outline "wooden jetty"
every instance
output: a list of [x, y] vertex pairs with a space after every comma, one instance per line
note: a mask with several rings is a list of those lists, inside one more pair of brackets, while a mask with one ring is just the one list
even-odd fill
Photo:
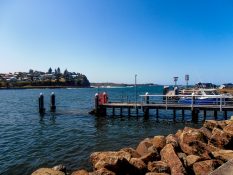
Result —
[[[102, 116], [107, 114], [107, 109], [112, 109], [112, 115], [116, 115], [116, 108], [118, 112], [118, 115], [122, 115], [123, 111], [128, 110], [127, 115], [131, 115], [132, 109], [136, 111], [136, 115], [138, 115], [140, 111], [146, 117], [148, 117], [150, 113], [149, 110], [155, 110], [157, 118], [159, 115], [159, 110], [172, 110], [174, 120], [176, 117], [177, 110], [181, 111], [182, 117], [184, 117], [186, 111], [191, 111], [192, 117], [192, 121], [198, 121], [198, 115], [200, 111], [203, 111], [203, 115], [205, 120], [207, 111], [213, 111], [215, 119], [217, 116], [219, 111], [223, 112], [224, 118], [227, 119], [227, 115], [228, 111], [233, 111], [233, 101], [226, 101], [226, 97], [219, 95], [216, 102], [217, 103], [205, 105], [196, 104], [195, 99], [199, 95], [193, 95], [189, 97], [192, 99], [191, 104], [184, 104], [178, 103], [178, 100], [173, 100], [184, 96], [178, 95], [171, 96], [165, 95], [150, 95], [147, 93], [144, 95], [140, 95], [142, 100], [139, 102], [124, 102], [110, 101], [108, 95], [105, 93], [102, 94], [96, 94], [95, 99], [95, 114], [98, 116]], [[212, 96], [207, 96], [210, 97]]]

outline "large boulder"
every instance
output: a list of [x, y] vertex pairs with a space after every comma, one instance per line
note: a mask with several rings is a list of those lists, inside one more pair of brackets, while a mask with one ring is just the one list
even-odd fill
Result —
[[[136, 168], [132, 168], [131, 173], [134, 174], [145, 174], [147, 170], [147, 166], [141, 159], [137, 158], [131, 158], [129, 163], [134, 167]], [[135, 172], [132, 172], [133, 169]]]
[[193, 155], [189, 155], [186, 157], [187, 165], [187, 166], [191, 167], [193, 164], [203, 159], [199, 156]]
[[169, 175], [171, 174], [165, 173], [159, 173], [153, 172], [149, 172], [144, 175]]
[[136, 149], [136, 151], [137, 151], [139, 155], [143, 156], [149, 153], [148, 148], [152, 146], [153, 146], [153, 145], [150, 139], [148, 138], [145, 139], [139, 143], [139, 144]]
[[72, 172], [72, 174], [70, 175], [89, 175], [88, 171], [84, 170], [79, 170]]
[[179, 144], [178, 145], [178, 140], [176, 136], [172, 134], [169, 134], [166, 138], [166, 144], [173, 144], [171, 145], [175, 148], [178, 148]]
[[148, 164], [148, 162], [156, 161], [160, 159], [160, 154], [157, 152], [149, 152], [149, 153], [141, 157], [140, 156], [140, 160], [141, 160], [146, 164]]
[[130, 154], [132, 158], [139, 158], [140, 156], [140, 155], [135, 149], [131, 148], [124, 148], [119, 151], [124, 151], [129, 153]]
[[93, 172], [89, 173], [89, 175], [116, 175], [114, 172], [110, 171], [105, 168], [102, 168], [98, 170]]
[[46, 174], [51, 175], [65, 175], [65, 173], [57, 170], [53, 170], [52, 168], [41, 168], [37, 170], [30, 175], [48, 175]]
[[166, 144], [166, 140], [164, 136], [154, 136], [154, 137], [151, 141], [154, 147], [156, 147], [159, 152]]
[[224, 161], [228, 161], [232, 159], [233, 159], [233, 150], [220, 150], [212, 152], [213, 156], [217, 159], [220, 159]]
[[193, 170], [195, 174], [196, 175], [206, 175], [210, 173], [217, 168], [222, 164], [222, 162], [218, 160], [207, 160], [203, 161], [197, 162], [193, 164]]
[[218, 128], [222, 129], [226, 126], [226, 122], [224, 121], [209, 120], [206, 120], [203, 125], [203, 127], [204, 127], [212, 131], [214, 128]]
[[233, 136], [233, 121], [231, 120], [226, 127], [225, 126], [223, 130], [225, 130], [223, 131], [230, 135]]
[[209, 143], [210, 143], [215, 146], [222, 149], [223, 148], [229, 149], [233, 148], [233, 137], [232, 137], [228, 134], [222, 130], [217, 128], [214, 128], [212, 131], [212, 135], [209, 141]]
[[54, 170], [61, 171], [65, 173], [66, 173], [66, 169], [65, 165], [61, 164], [57, 165], [52, 168]]
[[207, 144], [206, 142], [207, 142], [206, 138], [203, 133], [198, 130], [199, 129], [194, 129], [186, 127], [185, 128], [179, 138], [179, 143], [181, 150], [185, 153], [189, 155], [197, 155], [208, 159], [212, 158], [210, 156], [211, 151], [216, 151], [214, 150], [218, 149], [213, 146]]
[[[112, 162], [125, 159], [128, 161], [132, 158], [131, 157], [130, 153], [123, 151], [113, 152], [115, 151], [109, 151], [105, 152], [95, 152], [91, 154], [90, 159], [90, 160], [94, 168], [95, 166], [99, 161], [103, 161], [107, 159]], [[109, 159], [107, 158], [113, 158], [113, 160]]]
[[197, 129], [209, 140], [211, 138], [212, 134], [212, 132], [208, 129], [204, 127], [199, 128], [201, 129]]
[[150, 172], [163, 173], [170, 173], [170, 169], [167, 163], [166, 163], [162, 161], [155, 161], [153, 162], [149, 162], [148, 165], [148, 169]]
[[160, 153], [161, 155], [161, 160], [167, 163], [170, 168], [171, 172], [171, 174], [186, 174], [186, 171], [182, 164], [182, 163], [176, 154], [174, 148], [171, 144], [167, 144], [161, 151]]

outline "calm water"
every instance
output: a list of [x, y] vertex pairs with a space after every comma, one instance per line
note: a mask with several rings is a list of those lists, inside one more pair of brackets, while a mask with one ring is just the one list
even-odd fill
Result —
[[[71, 170], [82, 167], [90, 169], [89, 156], [93, 151], [113, 150], [117, 150], [124, 147], [136, 147], [140, 140], [160, 134], [165, 135], [171, 133], [175, 133], [177, 129], [182, 128], [186, 125], [192, 125], [190, 121], [190, 115], [188, 112], [185, 117], [185, 122], [181, 122], [181, 114], [177, 113], [177, 122], [172, 122], [172, 111], [161, 112], [158, 121], [152, 111], [148, 120], [142, 117], [130, 116], [121, 116], [94, 117], [87, 113], [93, 109], [94, 103], [94, 96], [97, 91], [101, 92], [106, 91], [110, 96], [110, 100], [118, 98], [118, 100], [126, 99], [126, 95], [129, 95], [128, 100], [135, 100], [135, 93], [134, 88], [120, 88], [94, 89], [52, 89], [30, 90], [0, 90], [0, 174], [30, 174], [39, 167], [51, 167], [55, 165], [63, 163]], [[48, 111], [49, 105], [49, 97], [52, 91], [56, 93], [57, 113], [53, 115], [48, 112], [43, 118], [38, 115], [38, 96], [41, 91], [45, 94], [45, 106]], [[145, 94], [146, 91], [152, 94], [160, 94], [162, 91], [162, 87], [138, 87], [138, 94]]]

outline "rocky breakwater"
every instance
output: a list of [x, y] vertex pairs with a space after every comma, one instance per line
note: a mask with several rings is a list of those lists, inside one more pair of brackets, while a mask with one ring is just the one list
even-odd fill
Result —
[[[145, 175], [169, 175], [167, 174], [177, 175], [188, 174], [202, 175], [209, 174], [221, 165], [231, 159], [233, 159], [233, 120], [217, 121], [213, 120], [209, 120], [204, 123], [203, 128], [197, 129], [186, 127], [182, 130], [178, 130], [175, 134], [171, 134], [167, 136], [155, 136], [152, 138], [147, 138], [140, 142], [136, 148], [137, 149], [129, 148], [124, 148], [118, 151], [95, 152], [90, 155], [90, 160], [93, 167], [93, 171], [89, 172], [85, 170], [78, 170], [70, 174], [73, 175]], [[38, 174], [39, 169], [31, 175], [43, 175], [43, 172]], [[56, 171], [54, 175], [62, 171]], [[43, 169], [47, 171], [49, 169]]]

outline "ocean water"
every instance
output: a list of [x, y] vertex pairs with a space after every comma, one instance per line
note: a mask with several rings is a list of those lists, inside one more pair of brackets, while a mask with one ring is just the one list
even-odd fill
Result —
[[[132, 116], [107, 116], [97, 117], [87, 114], [94, 108], [94, 95], [98, 92], [107, 92], [110, 101], [131, 101], [135, 100], [135, 91], [134, 87], [127, 87], [125, 88], [94, 88], [72, 89], [50, 89], [0, 90], [0, 174], [15, 175], [30, 174], [37, 169], [41, 167], [51, 167], [60, 164], [64, 164], [68, 170], [73, 170], [81, 168], [91, 169], [89, 158], [90, 154], [95, 151], [118, 150], [124, 147], [131, 147], [136, 148], [137, 144], [144, 138], [173, 133], [185, 126], [199, 127], [202, 123], [194, 124], [191, 121], [190, 113], [187, 112], [183, 121], [180, 113], [178, 111], [176, 121], [173, 122], [172, 111], [160, 111], [159, 118], [156, 118], [155, 111], [151, 111], [149, 119], [140, 116], [135, 116], [132, 109]], [[137, 87], [137, 95], [142, 95], [148, 92], [151, 94], [162, 94], [162, 86]], [[46, 113], [43, 117], [38, 114], [38, 97], [40, 92], [44, 93]], [[57, 111], [53, 114], [49, 112], [49, 104], [51, 91], [56, 93], [56, 99]], [[141, 98], [137, 96], [137, 100], [140, 102]], [[213, 118], [211, 114], [207, 118]], [[111, 114], [110, 110], [107, 114]], [[219, 115], [221, 120], [221, 113]]]

